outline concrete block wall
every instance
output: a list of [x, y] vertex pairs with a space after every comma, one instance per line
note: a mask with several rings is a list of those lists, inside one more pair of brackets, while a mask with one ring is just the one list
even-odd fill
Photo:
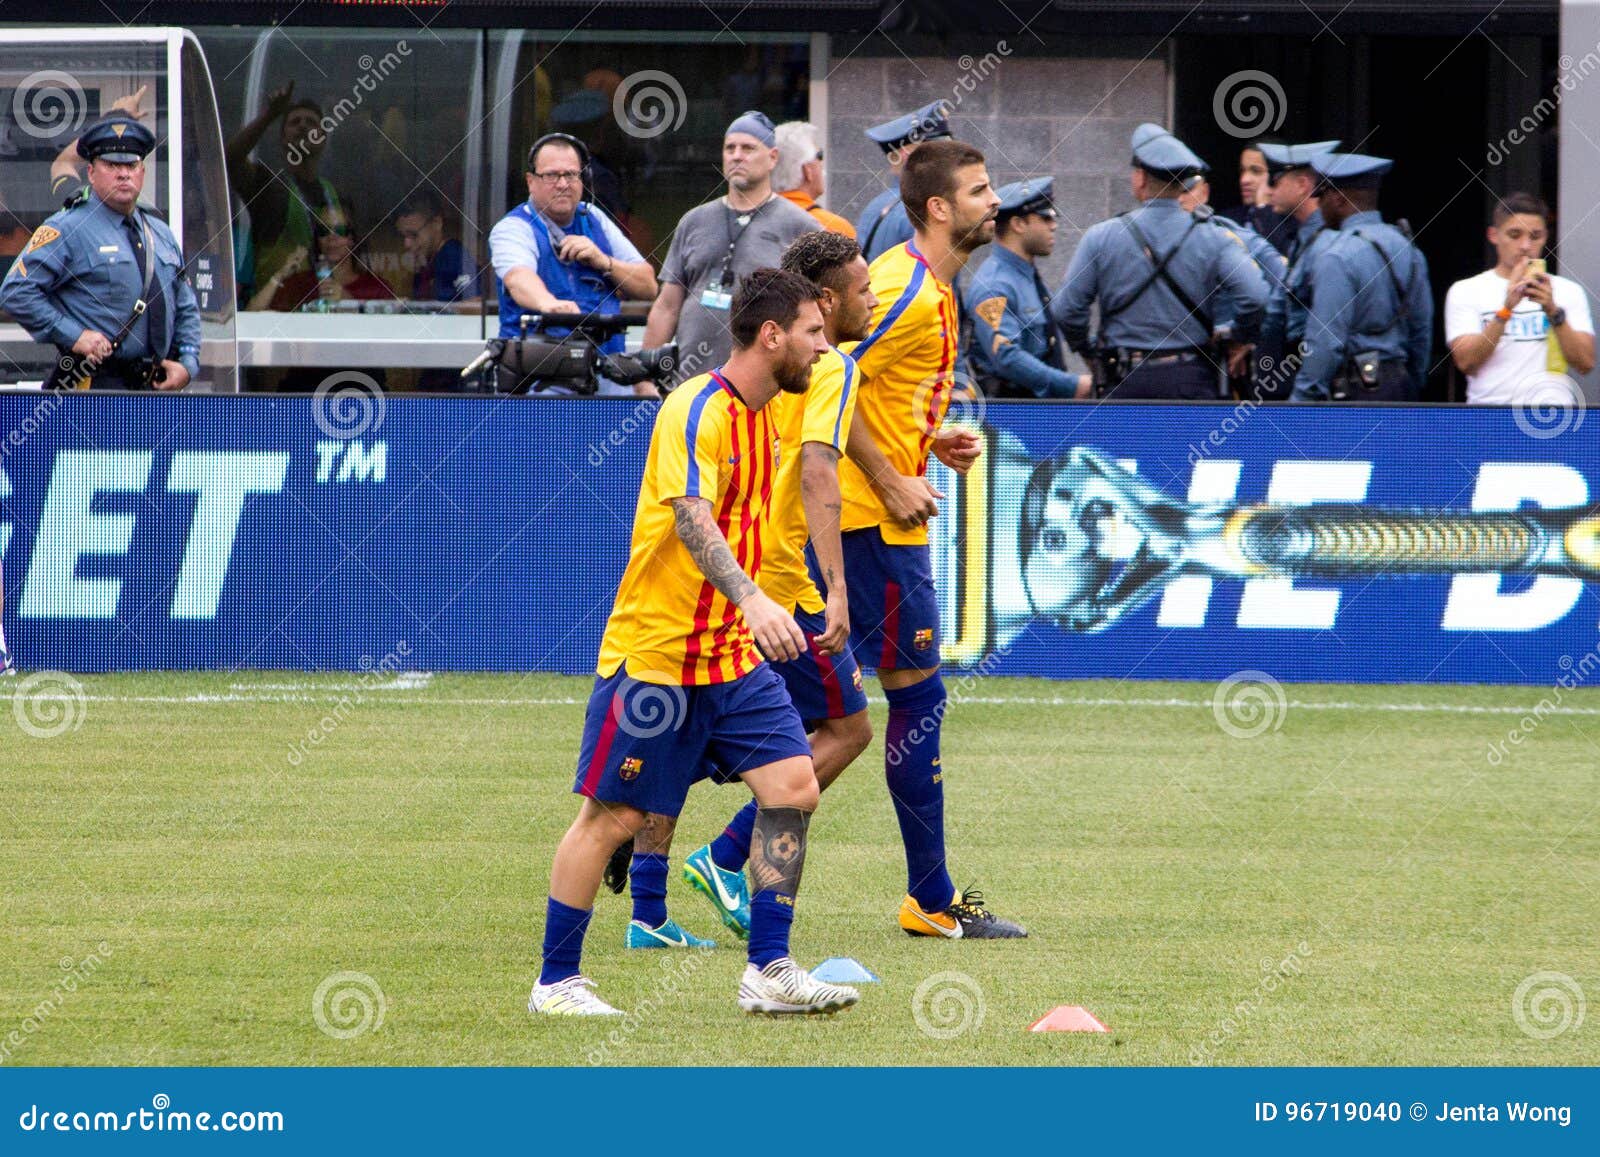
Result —
[[1053, 176], [1061, 220], [1056, 253], [1040, 266], [1051, 289], [1059, 284], [1076, 243], [1088, 226], [1134, 205], [1128, 186], [1129, 136], [1140, 121], [1168, 122], [1169, 70], [1165, 56], [1037, 56], [975, 52], [950, 56], [855, 55], [830, 61], [826, 206], [852, 220], [891, 181], [881, 150], [864, 137], [863, 129], [941, 98], [953, 102], [952, 131], [985, 152], [996, 185], [1032, 176]]

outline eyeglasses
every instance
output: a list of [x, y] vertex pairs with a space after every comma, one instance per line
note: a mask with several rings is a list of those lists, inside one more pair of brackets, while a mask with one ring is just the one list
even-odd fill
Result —
[[568, 170], [531, 174], [537, 179], [548, 185], [555, 186], [565, 183], [571, 184], [580, 183], [583, 174], [579, 171]]

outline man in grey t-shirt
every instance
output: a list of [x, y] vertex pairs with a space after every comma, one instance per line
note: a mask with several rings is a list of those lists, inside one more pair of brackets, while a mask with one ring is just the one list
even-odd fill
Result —
[[770, 179], [777, 157], [774, 123], [763, 112], [743, 112], [726, 130], [722, 155], [728, 194], [687, 212], [677, 226], [659, 278], [660, 290], [650, 311], [643, 340], [644, 347], [660, 346], [676, 337], [680, 358], [675, 380], [680, 381], [718, 367], [731, 351], [728, 311], [737, 281], [759, 267], [777, 267], [785, 250], [796, 237], [822, 227], [811, 215], [772, 191]]

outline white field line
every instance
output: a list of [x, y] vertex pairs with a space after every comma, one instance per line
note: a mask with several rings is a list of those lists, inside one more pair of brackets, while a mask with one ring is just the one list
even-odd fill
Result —
[[[297, 685], [273, 684], [274, 693], [257, 694], [244, 690], [176, 696], [47, 693], [20, 696], [31, 701], [69, 700], [83, 702], [173, 705], [255, 703], [318, 703], [365, 697], [412, 706], [549, 707], [587, 705], [587, 698], [565, 697], [489, 698], [382, 694], [387, 688], [340, 684], [317, 687], [308, 684], [298, 693], [276, 690]], [[1323, 701], [1288, 699], [1286, 706], [1294, 710], [1510, 716], [1538, 715], [1600, 716], [1600, 708], [1534, 704], [1485, 706], [1436, 703], [1364, 703], [1336, 700]], [[1212, 709], [1212, 699], [1129, 697], [956, 696], [951, 696], [951, 707], [968, 704], [1064, 707], [1132, 707], [1166, 709]], [[8, 688], [0, 687], [0, 702], [19, 697]], [[880, 697], [869, 697], [869, 702], [880, 705], [885, 701]]]

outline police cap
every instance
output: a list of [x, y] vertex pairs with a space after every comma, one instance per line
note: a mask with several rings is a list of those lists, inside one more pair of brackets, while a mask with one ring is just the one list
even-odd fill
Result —
[[951, 136], [948, 119], [950, 105], [947, 100], [938, 100], [890, 121], [873, 126], [865, 130], [865, 135], [880, 146], [885, 154], [908, 144]]
[[137, 120], [119, 113], [97, 122], [83, 132], [78, 139], [77, 151], [80, 156], [91, 161], [97, 159], [120, 163], [133, 163], [141, 160], [155, 148], [155, 135]]
[[1000, 219], [1015, 216], [1054, 210], [1053, 199], [1053, 177], [1029, 179], [1004, 185], [996, 191], [1000, 201], [998, 215]]
[[1179, 181], [1208, 172], [1210, 168], [1185, 144], [1161, 126], [1147, 122], [1138, 126], [1132, 135], [1132, 164], [1163, 180]]
[[1329, 152], [1313, 157], [1309, 162], [1309, 167], [1319, 177], [1318, 188], [1377, 189], [1384, 175], [1392, 169], [1394, 162], [1389, 159], [1360, 154], [1345, 154]]
[[1309, 167], [1311, 160], [1317, 155], [1335, 150], [1341, 145], [1340, 139], [1298, 144], [1262, 143], [1258, 147], [1265, 160], [1270, 178], [1274, 180], [1279, 176], [1293, 169]]

